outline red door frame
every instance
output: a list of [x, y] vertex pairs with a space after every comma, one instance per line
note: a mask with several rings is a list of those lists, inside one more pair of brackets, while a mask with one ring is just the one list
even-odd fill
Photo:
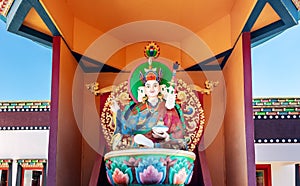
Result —
[[271, 173], [271, 164], [257, 164], [256, 166], [256, 170], [262, 170], [264, 173], [264, 185], [267, 186], [272, 186]]

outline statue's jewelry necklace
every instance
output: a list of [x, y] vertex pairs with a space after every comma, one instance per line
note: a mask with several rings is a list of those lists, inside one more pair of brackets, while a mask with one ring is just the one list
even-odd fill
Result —
[[147, 100], [146, 102], [146, 104], [148, 111], [149, 109], [149, 112], [153, 113], [157, 111], [158, 110], [159, 100], [158, 100], [154, 106], [149, 102], [149, 104]]

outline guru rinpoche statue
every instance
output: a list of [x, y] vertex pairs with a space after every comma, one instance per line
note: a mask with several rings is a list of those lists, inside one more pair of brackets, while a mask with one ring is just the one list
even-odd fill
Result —
[[[137, 95], [137, 103], [133, 102], [133, 101], [122, 109], [115, 100], [112, 101], [111, 108], [112, 112], [113, 112], [116, 129], [112, 138], [112, 149], [115, 150], [120, 149], [126, 138], [126, 148], [137, 148], [141, 147], [156, 148], [161, 148], [182, 149], [186, 150], [187, 146], [184, 137], [184, 119], [181, 111], [179, 105], [176, 104], [175, 81], [176, 70], [178, 69], [179, 65], [177, 62], [173, 64], [173, 73], [169, 70], [164, 71], [164, 69], [168, 69], [164, 64], [156, 62], [152, 62], [152, 58], [158, 57], [159, 51], [155, 51], [155, 46], [145, 50], [145, 54], [149, 61], [139, 66], [149, 65], [145, 68], [140, 67], [135, 70], [135, 74], [139, 73], [139, 78], [138, 83], [136, 83], [130, 87], [132, 92], [131, 96]], [[163, 77], [163, 75], [169, 76], [169, 80]], [[131, 79], [137, 76], [131, 75]]]

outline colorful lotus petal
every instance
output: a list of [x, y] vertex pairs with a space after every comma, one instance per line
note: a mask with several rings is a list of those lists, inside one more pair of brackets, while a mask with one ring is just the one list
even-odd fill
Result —
[[170, 155], [156, 155], [152, 156], [148, 155], [140, 155], [136, 156], [127, 156], [113, 157], [106, 161], [106, 168], [107, 178], [109, 182], [113, 185], [129, 185], [133, 184], [142, 185], [154, 185], [163, 184], [178, 185], [182, 186], [185, 184], [189, 184], [192, 178], [193, 171], [194, 165], [193, 161], [183, 156]]
[[144, 184], [156, 184], [160, 183], [163, 177], [163, 173], [162, 172], [158, 172], [158, 170], [153, 166], [151, 165], [147, 167], [148, 168], [143, 170], [145, 171], [139, 173], [141, 183]]
[[160, 160], [159, 162], [159, 158], [149, 157], [141, 161], [136, 169], [136, 177], [139, 184], [144, 184], [146, 183], [151, 184], [151, 183], [155, 184], [161, 183], [165, 180], [166, 176], [166, 168]]
[[129, 182], [129, 178], [128, 174], [125, 174], [117, 168], [116, 168], [112, 176], [114, 183], [119, 184], [128, 184]]
[[174, 174], [173, 183], [174, 184], [184, 184], [187, 177], [188, 176], [184, 167], [183, 168], [179, 170], [179, 172]]
[[[132, 173], [130, 168], [121, 161], [111, 161], [110, 165], [111, 166], [106, 165], [107, 173], [107, 177], [108, 177], [110, 182], [112, 182], [116, 184], [127, 184], [132, 183], [133, 179]], [[109, 168], [110, 167], [110, 170]]]
[[[187, 179], [189, 179], [189, 174], [193, 169], [193, 165], [192, 165], [185, 159], [179, 159], [176, 164], [173, 165], [175, 166], [170, 167], [169, 176], [169, 182], [172, 184], [183, 184], [187, 182]], [[190, 164], [191, 166], [189, 166]], [[188, 168], [190, 167], [190, 169]]]

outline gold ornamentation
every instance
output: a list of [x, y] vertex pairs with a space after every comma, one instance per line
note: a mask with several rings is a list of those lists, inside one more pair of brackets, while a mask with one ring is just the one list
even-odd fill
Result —
[[[100, 119], [104, 136], [107, 142], [109, 147], [112, 147], [112, 142], [116, 139], [112, 139], [117, 137], [119, 136], [114, 136], [114, 133], [116, 128], [115, 123], [117, 122], [113, 121], [114, 117], [113, 116], [110, 107], [111, 107], [111, 103], [113, 99], [122, 107], [127, 106], [123, 104], [126, 103], [127, 98], [129, 98], [128, 91], [128, 82], [126, 81], [116, 86], [111, 86], [106, 88], [106, 90], [111, 90], [111, 92], [106, 101], [104, 105], [103, 109], [101, 113]], [[129, 138], [123, 137], [121, 143], [119, 143], [118, 149], [124, 149], [129, 146], [132, 145], [132, 140]]]
[[100, 89], [100, 94], [102, 94], [110, 92], [116, 87], [114, 86], [108, 86]]
[[186, 93], [183, 91], [181, 91], [177, 93], [177, 98], [181, 104], [182, 103], [185, 101], [186, 101], [187, 97]]
[[123, 92], [119, 94], [119, 96], [114, 100], [119, 101], [120, 101], [120, 102], [123, 106], [128, 105], [131, 99], [129, 96], [130, 95], [126, 92]]
[[193, 151], [200, 140], [201, 137], [203, 132], [205, 119], [204, 112], [198, 97], [194, 91], [190, 87], [190, 86], [185, 83], [182, 79], [178, 79], [176, 89], [177, 93], [182, 92], [182, 98], [186, 97], [185, 101], [181, 102], [181, 109], [183, 112], [186, 127], [185, 128], [185, 134], [184, 138], [188, 140], [187, 145], [188, 143], [188, 149], [189, 151]]
[[210, 80], [206, 80], [205, 83], [205, 88], [201, 88], [200, 86], [194, 85], [190, 85], [190, 88], [201, 93], [202, 94], [209, 94], [213, 91], [214, 87], [216, 87], [219, 83], [220, 82], [216, 81], [215, 82]]
[[100, 93], [99, 87], [99, 83], [97, 82], [92, 82], [94, 83], [90, 83], [85, 85], [87, 89], [88, 90], [96, 96]]

